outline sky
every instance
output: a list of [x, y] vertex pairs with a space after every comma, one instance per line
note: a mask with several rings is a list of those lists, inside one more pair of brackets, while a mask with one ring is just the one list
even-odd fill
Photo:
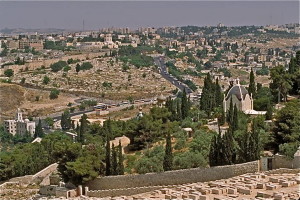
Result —
[[106, 1], [69, 1], [65, 2], [57, 1], [0, 1], [0, 30], [6, 28], [59, 28], [73, 30], [82, 30], [84, 19], [85, 30], [96, 30], [107, 27], [128, 27], [132, 28], [143, 27], [182, 26], [188, 25], [207, 26], [212, 26], [221, 23], [227, 26], [252, 25], [282, 24], [299, 22], [299, 1], [201, 1], [123, 1], [110, 2]]

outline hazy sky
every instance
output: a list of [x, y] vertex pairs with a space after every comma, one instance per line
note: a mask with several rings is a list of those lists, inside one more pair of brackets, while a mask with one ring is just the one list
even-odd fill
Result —
[[168, 1], [150, 2], [86, 2], [82, 1], [64, 2], [55, 2], [51, 1], [41, 2], [0, 2], [0, 29], [7, 28], [49, 28], [82, 29], [83, 19], [85, 22], [85, 29], [97, 29], [105, 27], [129, 27], [131, 28], [152, 26], [156, 27], [167, 26], [197, 25], [201, 26], [206, 25], [215, 25], [220, 22], [228, 26], [245, 25], [255, 25], [278, 24], [292, 23], [299, 22], [299, 1], [246, 1], [216, 1], [210, 2], [202, 1], [198, 2], [192, 1], [188, 2], [180, 1], [172, 2]]

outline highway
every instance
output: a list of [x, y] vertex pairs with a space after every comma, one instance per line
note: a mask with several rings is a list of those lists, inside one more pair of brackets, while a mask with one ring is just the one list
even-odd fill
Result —
[[181, 82], [176, 79], [168, 73], [166, 64], [165, 63], [164, 59], [161, 55], [160, 57], [155, 57], [154, 60], [155, 64], [158, 66], [159, 70], [159, 72], [162, 76], [164, 78], [170, 82], [172, 84], [178, 88], [179, 90], [184, 91], [184, 90], [189, 94], [193, 92], [190, 88]]

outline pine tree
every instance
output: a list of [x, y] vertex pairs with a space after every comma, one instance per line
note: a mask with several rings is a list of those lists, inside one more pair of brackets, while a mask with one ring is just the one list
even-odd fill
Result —
[[39, 119], [38, 124], [35, 129], [35, 133], [34, 136], [35, 138], [40, 137], [41, 139], [44, 135], [44, 132], [42, 126], [41, 119]]
[[254, 77], [254, 73], [252, 67], [251, 69], [250, 76], [250, 80], [249, 87], [248, 91], [251, 96], [251, 93], [253, 97], [254, 96], [256, 92], [255, 75]]
[[110, 153], [111, 155], [110, 150], [111, 150], [110, 145], [110, 141], [109, 134], [110, 134], [106, 129], [106, 154], [105, 158], [106, 168], [106, 173], [105, 171], [106, 176], [112, 175], [111, 174], [111, 157]]
[[112, 144], [112, 148], [110, 149], [112, 149], [111, 162], [112, 167], [111, 170], [111, 175], [116, 175], [118, 174], [117, 169], [118, 165], [117, 160], [117, 154], [116, 150], [114, 146], [114, 144]]
[[171, 135], [168, 131], [166, 139], [166, 141], [165, 154], [163, 163], [163, 167], [164, 171], [167, 171], [172, 170], [173, 162], [172, 148], [171, 139]]
[[119, 141], [118, 150], [118, 168], [117, 172], [118, 170], [118, 175], [124, 175], [124, 162], [123, 164], [124, 160], [122, 150], [121, 141]]
[[184, 89], [182, 98], [181, 99], [181, 109], [182, 117], [183, 121], [188, 115], [189, 111], [189, 104], [187, 96], [185, 89]]

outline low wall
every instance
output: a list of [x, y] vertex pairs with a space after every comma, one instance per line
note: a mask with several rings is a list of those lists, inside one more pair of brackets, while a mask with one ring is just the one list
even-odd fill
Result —
[[10, 182], [16, 182], [26, 184], [35, 183], [39, 183], [46, 177], [57, 169], [58, 164], [56, 163], [54, 163], [45, 168], [34, 175], [28, 175], [20, 177], [11, 178], [9, 181]]
[[220, 179], [224, 179], [240, 175], [247, 173], [251, 173], [259, 171], [259, 162], [257, 161], [250, 162], [241, 164], [222, 166], [207, 168], [196, 168], [180, 170], [177, 170], [159, 173], [152, 173], [137, 175], [131, 175], [113, 176], [101, 177], [97, 178], [89, 182], [84, 186], [88, 186], [90, 190], [97, 190], [120, 189], [124, 188], [147, 187], [153, 186], [172, 185], [176, 185], [188, 183], [212, 181]]
[[161, 189], [171, 187], [169, 186], [153, 186], [149, 187], [144, 187], [128, 188], [109, 190], [97, 190], [87, 191], [85, 195], [89, 197], [110, 197], [121, 196], [126, 194], [127, 196], [132, 195], [149, 192], [152, 191]]

